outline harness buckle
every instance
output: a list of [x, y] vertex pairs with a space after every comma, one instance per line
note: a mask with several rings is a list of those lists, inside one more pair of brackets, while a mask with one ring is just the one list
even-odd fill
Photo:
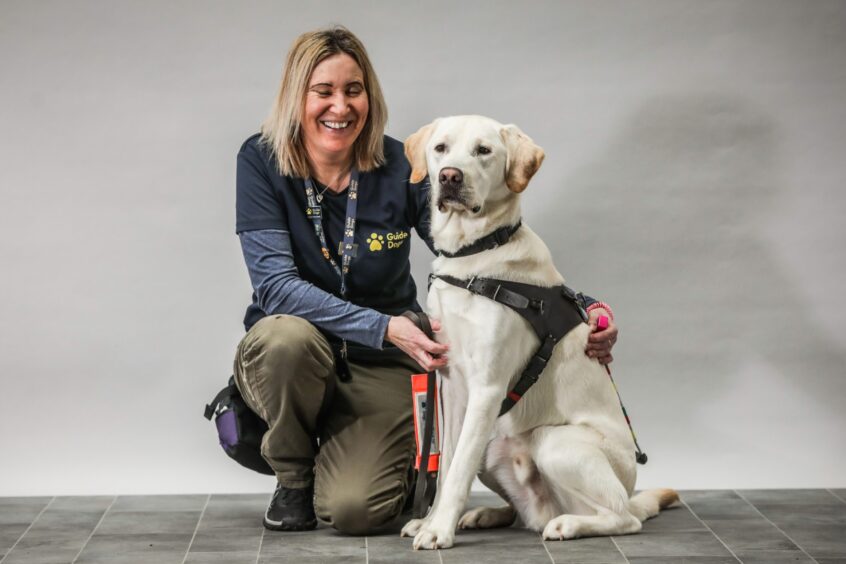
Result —
[[589, 317], [586, 310], [585, 304], [586, 300], [582, 292], [575, 293], [576, 299], [576, 304], [578, 308], [580, 314], [584, 322], [588, 322]]
[[474, 275], [468, 282], [465, 288], [466, 289], [469, 291], [473, 292], [473, 290], [471, 288], [475, 282], [477, 277]]
[[540, 299], [535, 299], [530, 301], [530, 306], [537, 310], [542, 317], [544, 314], [544, 300]]

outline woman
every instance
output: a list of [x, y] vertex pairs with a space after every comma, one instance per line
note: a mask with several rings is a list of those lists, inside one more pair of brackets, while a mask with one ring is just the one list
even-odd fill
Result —
[[[269, 424], [262, 445], [262, 454], [276, 474], [278, 484], [264, 518], [265, 527], [275, 530], [314, 529], [317, 517], [345, 533], [364, 534], [398, 517], [410, 490], [414, 445], [409, 375], [444, 367], [449, 345], [430, 340], [401, 312], [420, 309], [410, 271], [408, 239], [412, 228], [430, 245], [427, 185], [412, 185], [401, 143], [384, 135], [387, 112], [376, 76], [362, 43], [348, 30], [338, 27], [300, 35], [288, 53], [278, 97], [261, 133], [248, 138], [239, 151], [237, 177], [237, 230], [254, 291], [245, 319], [246, 335], [238, 346], [235, 362], [235, 380], [249, 406]], [[606, 363], [617, 332], [613, 325], [595, 336], [588, 352]], [[591, 319], [610, 314], [601, 303], [592, 304]]]

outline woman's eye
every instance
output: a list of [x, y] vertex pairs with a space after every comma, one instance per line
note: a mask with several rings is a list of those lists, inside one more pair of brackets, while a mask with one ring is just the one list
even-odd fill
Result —
[[482, 155], [487, 155], [491, 153], [491, 149], [487, 147], [479, 145], [476, 150], [477, 154]]
[[323, 97], [327, 97], [331, 95], [331, 92], [329, 91], [315, 91], [318, 96]]
[[444, 152], [446, 147], [445, 144], [441, 143], [434, 147], [434, 150], [439, 153], [443, 153]]

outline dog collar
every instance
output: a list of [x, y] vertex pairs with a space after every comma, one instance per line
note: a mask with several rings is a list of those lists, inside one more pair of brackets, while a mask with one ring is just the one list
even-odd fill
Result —
[[521, 227], [521, 219], [515, 225], [502, 227], [477, 240], [472, 243], [461, 248], [453, 253], [440, 250], [438, 254], [449, 258], [462, 257], [493, 249], [499, 246], [506, 244], [517, 230]]

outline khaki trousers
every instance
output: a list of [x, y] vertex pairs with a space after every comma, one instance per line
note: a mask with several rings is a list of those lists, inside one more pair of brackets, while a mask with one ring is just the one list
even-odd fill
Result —
[[276, 474], [278, 481], [285, 487], [305, 487], [314, 484], [316, 517], [349, 534], [362, 534], [389, 522], [400, 514], [410, 489], [410, 477], [415, 449], [413, 430], [410, 374], [423, 372], [408, 356], [366, 363], [350, 362], [351, 381], [342, 383], [336, 376], [332, 350], [327, 340], [314, 326], [301, 318], [285, 315], [271, 315], [257, 322], [239, 344], [234, 365], [235, 381], [246, 402], [270, 426], [262, 441], [262, 454]]

